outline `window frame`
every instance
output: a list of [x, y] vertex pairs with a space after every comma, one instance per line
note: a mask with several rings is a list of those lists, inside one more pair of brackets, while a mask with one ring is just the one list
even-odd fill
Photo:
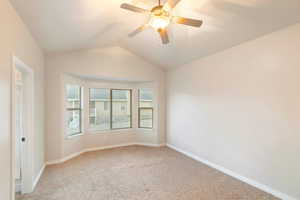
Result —
[[[152, 130], [154, 126], [154, 118], [153, 120], [154, 116], [154, 108], [153, 104], [154, 102], [152, 98], [152, 107], [141, 107], [140, 104], [141, 100], [140, 102], [140, 90], [144, 88], [139, 88], [138, 91], [138, 128], [143, 129], [147, 129]], [[141, 118], [140, 116], [141, 110], [152, 110], [152, 116], [151, 121], [152, 119], [152, 124], [151, 122], [152, 126], [150, 127], [145, 127], [141, 126]]]
[[[138, 110], [138, 128], [145, 129], [153, 129], [153, 121], [154, 113], [153, 114], [154, 110], [153, 107], [139, 107]], [[150, 127], [145, 127], [141, 126], [141, 120], [140, 116], [141, 110], [150, 110], [152, 111], [152, 115], [151, 119], [152, 123], [151, 124], [152, 126]]]
[[[88, 118], [87, 122], [88, 120], [88, 125], [89, 131], [94, 132], [101, 132], [113, 130], [111, 128], [111, 110], [110, 111], [110, 116], [109, 129], [101, 129], [103, 130], [97, 129], [92, 129], [90, 125], [91, 125], [90, 122], [90, 114], [91, 114], [90, 110], [90, 106], [91, 98], [90, 100], [91, 94], [91, 89], [95, 89], [98, 90], [96, 89], [102, 90], [100, 89], [105, 90], [109, 90], [109, 101], [111, 105], [111, 100], [112, 97], [111, 90], [110, 88], [94, 87], [89, 87], [88, 90], [89, 91], [88, 94]], [[111, 107], [110, 105], [109, 108], [110, 110], [111, 108]]]
[[[110, 109], [111, 115], [110, 114], [111, 119], [110, 121], [111, 125], [110, 123], [111, 130], [115, 130], [130, 129], [132, 128], [132, 89], [110, 89], [110, 107], [111, 111]], [[130, 95], [130, 125], [129, 127], [119, 128], [113, 128], [113, 120], [112, 122], [113, 116], [113, 104], [112, 106], [113, 102], [112, 93], [114, 91], [129, 91]]]
[[69, 108], [66, 104], [65, 110], [66, 110], [67, 113], [71, 111], [79, 111], [79, 118], [80, 116], [79, 123], [79, 132], [77, 132], [70, 134], [68, 130], [69, 130], [68, 124], [66, 124], [67, 129], [66, 131], [66, 135], [68, 138], [71, 137], [77, 136], [82, 134], [83, 133], [82, 126], [83, 128], [82, 124], [83, 116], [82, 118], [83, 102], [83, 91], [82, 93], [83, 87], [79, 84], [65, 84], [65, 101], [67, 105], [68, 98], [67, 97], [68, 93], [67, 88], [67, 86], [78, 86], [79, 88], [79, 100], [80, 100], [79, 104], [79, 108]]
[[[106, 132], [119, 130], [132, 129], [132, 120], [133, 122], [132, 109], [132, 89], [117, 89], [113, 88], [95, 87], [89, 87], [88, 102], [88, 126], [91, 132]], [[109, 123], [110, 123], [109, 129], [98, 130], [96, 129], [91, 129], [90, 124], [90, 113], [91, 115], [90, 108], [90, 93], [91, 89], [102, 89], [109, 90], [109, 105], [108, 106], [110, 114], [110, 119]], [[130, 125], [129, 127], [119, 128], [113, 128], [113, 120], [112, 122], [113, 116], [113, 100], [112, 95], [113, 91], [129, 91], [130, 95]]]

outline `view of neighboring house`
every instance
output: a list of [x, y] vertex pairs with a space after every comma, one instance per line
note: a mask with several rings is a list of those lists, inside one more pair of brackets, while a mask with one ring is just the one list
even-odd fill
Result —
[[[89, 108], [89, 124], [91, 130], [106, 130], [112, 128], [131, 128], [131, 108], [132, 110], [131, 101], [131, 90], [121, 90], [99, 89], [90, 89]], [[112, 123], [109, 122], [112, 120]]]

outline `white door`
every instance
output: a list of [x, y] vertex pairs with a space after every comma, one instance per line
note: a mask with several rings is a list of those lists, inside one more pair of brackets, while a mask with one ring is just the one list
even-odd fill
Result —
[[22, 95], [22, 86], [17, 86], [16, 91], [16, 146], [15, 144], [16, 150], [15, 148], [16, 154], [16, 159], [15, 164], [16, 162], [15, 177], [17, 179], [21, 179], [21, 139], [23, 135], [23, 131], [22, 108]]
[[24, 135], [24, 114], [23, 116], [24, 111], [23, 107], [24, 103], [24, 91], [22, 81], [22, 74], [20, 71], [16, 71], [15, 78], [16, 76], [15, 93], [15, 138], [15, 168], [15, 174], [16, 192], [21, 192], [22, 184], [22, 144], [21, 140]]
[[34, 147], [33, 143], [34, 133], [34, 114], [33, 110], [34, 106], [34, 74], [31, 68], [25, 65], [22, 61], [15, 57], [13, 57], [13, 74], [12, 101], [12, 116], [13, 128], [12, 126], [13, 143], [12, 172], [13, 175], [11, 179], [12, 189], [12, 193], [17, 191], [24, 194], [31, 193], [34, 187], [34, 168], [33, 164]]

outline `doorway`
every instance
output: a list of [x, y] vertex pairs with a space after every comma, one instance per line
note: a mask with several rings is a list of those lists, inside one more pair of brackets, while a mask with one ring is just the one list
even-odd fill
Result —
[[14, 200], [15, 194], [20, 194], [31, 193], [33, 189], [33, 154], [34, 150], [33, 146], [34, 130], [33, 126], [34, 108], [34, 89], [33, 91], [34, 81], [33, 72], [31, 68], [27, 67], [22, 61], [15, 57], [13, 57], [12, 82], [12, 160], [12, 170], [11, 185], [12, 195]]

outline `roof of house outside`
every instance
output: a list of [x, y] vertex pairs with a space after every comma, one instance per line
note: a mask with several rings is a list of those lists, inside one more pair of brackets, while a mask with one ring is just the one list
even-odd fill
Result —
[[70, 99], [79, 99], [80, 95], [80, 86], [72, 85], [67, 85], [67, 98]]
[[110, 99], [110, 96], [109, 89], [90, 89], [90, 99], [96, 99], [94, 100], [101, 99]]
[[153, 91], [150, 89], [140, 89], [139, 93], [140, 97], [140, 101], [144, 101], [142, 100], [148, 101], [152, 101], [153, 99]]

